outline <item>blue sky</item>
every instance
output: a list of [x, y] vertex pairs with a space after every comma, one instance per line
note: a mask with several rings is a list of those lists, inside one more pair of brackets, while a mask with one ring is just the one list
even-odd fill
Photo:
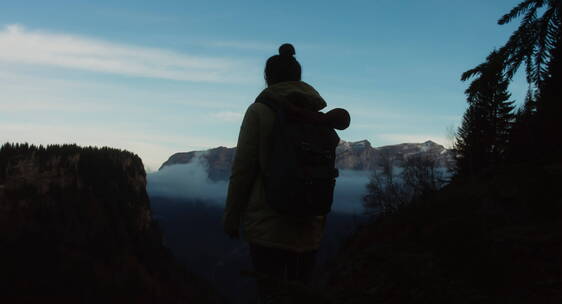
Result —
[[[3, 1], [0, 17], [0, 142], [28, 142], [38, 144], [71, 143], [128, 149], [140, 155], [148, 169], [154, 170], [174, 152], [234, 145], [244, 110], [264, 87], [262, 72], [265, 61], [284, 42], [293, 42], [303, 69], [303, 80], [313, 85], [326, 99], [330, 107], [348, 108], [352, 116], [352, 127], [339, 133], [343, 140], [369, 139], [374, 146], [431, 140], [448, 145], [447, 129], [458, 125], [466, 106], [464, 92], [467, 84], [459, 81], [462, 72], [480, 63], [493, 48], [502, 46], [516, 25], [498, 26], [496, 20], [520, 1], [516, 0], [456, 0], [278, 1]], [[521, 102], [527, 88], [519, 75], [511, 87], [514, 100]]]

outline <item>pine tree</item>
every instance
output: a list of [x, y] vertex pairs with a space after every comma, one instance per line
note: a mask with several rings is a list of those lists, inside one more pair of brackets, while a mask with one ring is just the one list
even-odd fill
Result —
[[[513, 33], [506, 44], [499, 50], [504, 59], [504, 70], [508, 79], [510, 79], [515, 75], [521, 64], [525, 64], [528, 82], [540, 90], [549, 73], [549, 63], [554, 60], [555, 50], [559, 45], [559, 39], [562, 32], [562, 0], [525, 0], [515, 7], [497, 22], [501, 25], [508, 24], [516, 18], [523, 16], [520, 25]], [[541, 16], [537, 16], [539, 12], [543, 12]]]
[[507, 90], [509, 83], [503, 72], [502, 57], [497, 51], [493, 51], [487, 58], [486, 62], [473, 69], [466, 72], [462, 75], [462, 81], [474, 78], [466, 91], [467, 99], [469, 106], [463, 118], [463, 122], [457, 133], [456, 149], [460, 157], [457, 167], [457, 175], [472, 175], [483, 169], [493, 167], [505, 160], [507, 148], [510, 141], [510, 132], [514, 119], [513, 108], [513, 101], [509, 101], [510, 95]]
[[[525, 104], [522, 114], [518, 118], [517, 134], [510, 136], [518, 144], [510, 148], [513, 152], [525, 145], [530, 153], [522, 160], [532, 160], [541, 157], [555, 158], [562, 153], [562, 138], [560, 134], [562, 130], [562, 92], [560, 84], [562, 80], [562, 0], [524, 0], [501, 18], [498, 22], [501, 25], [510, 23], [517, 18], [522, 17], [518, 28], [514, 31], [505, 45], [498, 50], [502, 70], [507, 80], [510, 81], [523, 64], [531, 91], [536, 91], [534, 104]], [[468, 78], [483, 65], [467, 72]], [[527, 126], [527, 131], [523, 130]], [[526, 143], [521, 140], [526, 139]]]
[[478, 127], [478, 123], [481, 119], [482, 116], [477, 106], [470, 104], [463, 117], [462, 125], [458, 129], [454, 148], [459, 156], [456, 163], [456, 175], [467, 176], [475, 173], [477, 163], [482, 163], [484, 157], [477, 153], [483, 150], [480, 146], [481, 145], [480, 136], [481, 131]]

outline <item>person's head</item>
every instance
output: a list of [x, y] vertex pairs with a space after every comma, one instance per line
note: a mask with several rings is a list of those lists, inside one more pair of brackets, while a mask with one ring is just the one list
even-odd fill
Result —
[[301, 81], [301, 67], [298, 61], [294, 58], [295, 52], [295, 48], [290, 44], [287, 43], [280, 46], [279, 51], [279, 55], [274, 55], [267, 60], [264, 72], [265, 80], [268, 86], [281, 82], [288, 81]]

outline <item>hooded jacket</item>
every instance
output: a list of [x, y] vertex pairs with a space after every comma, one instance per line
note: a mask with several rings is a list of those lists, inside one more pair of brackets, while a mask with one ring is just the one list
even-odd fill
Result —
[[[319, 249], [326, 218], [322, 216], [302, 217], [298, 218], [281, 214], [269, 207], [267, 202], [261, 173], [268, 160], [268, 142], [275, 118], [275, 114], [266, 104], [256, 102], [248, 107], [241, 126], [228, 191], [224, 216], [224, 226], [234, 228], [241, 226], [243, 238], [249, 242], [264, 246], [284, 249], [299, 252]], [[283, 106], [296, 107], [316, 112], [326, 107], [326, 103], [314, 88], [302, 81], [291, 81], [280, 83], [270, 86], [261, 92], [256, 101], [265, 98], [274, 101]]]

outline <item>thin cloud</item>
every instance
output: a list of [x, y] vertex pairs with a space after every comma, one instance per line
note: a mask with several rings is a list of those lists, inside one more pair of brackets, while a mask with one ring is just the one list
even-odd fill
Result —
[[9, 102], [7, 103], [0, 101], [0, 112], [7, 113], [17, 113], [28, 114], [31, 112], [42, 112], [87, 113], [91, 114], [93, 113], [114, 111], [114, 107], [107, 105], [92, 104], [85, 102], [76, 102], [74, 101], [70, 102], [63, 98], [35, 96], [18, 96], [14, 95], [9, 97]]
[[[12, 64], [4, 64], [0, 63], [0, 112], [44, 111], [85, 112], [96, 111], [123, 112], [158, 113], [164, 116], [176, 115], [185, 110], [202, 109], [221, 111], [238, 108], [246, 102], [243, 96], [220, 90], [213, 91], [199, 90], [194, 90], [183, 84], [164, 90], [149, 85], [139, 86], [133, 86], [101, 78], [91, 81], [78, 78], [74, 79], [65, 78], [57, 73], [48, 73], [48, 77], [40, 76], [46, 72], [42, 68], [24, 69], [16, 67]], [[133, 120], [139, 116], [133, 116]]]
[[251, 77], [244, 78], [238, 71], [253, 69], [249, 63], [239, 60], [194, 56], [188, 54], [162, 49], [119, 44], [80, 36], [30, 31], [19, 25], [7, 25], [0, 32], [0, 62], [34, 65], [40, 65], [132, 76], [196, 82], [240, 82], [249, 81]]
[[242, 118], [243, 118], [243, 114], [239, 112], [234, 112], [226, 111], [224, 112], [219, 112], [211, 115], [212, 118], [225, 122], [241, 122]]

